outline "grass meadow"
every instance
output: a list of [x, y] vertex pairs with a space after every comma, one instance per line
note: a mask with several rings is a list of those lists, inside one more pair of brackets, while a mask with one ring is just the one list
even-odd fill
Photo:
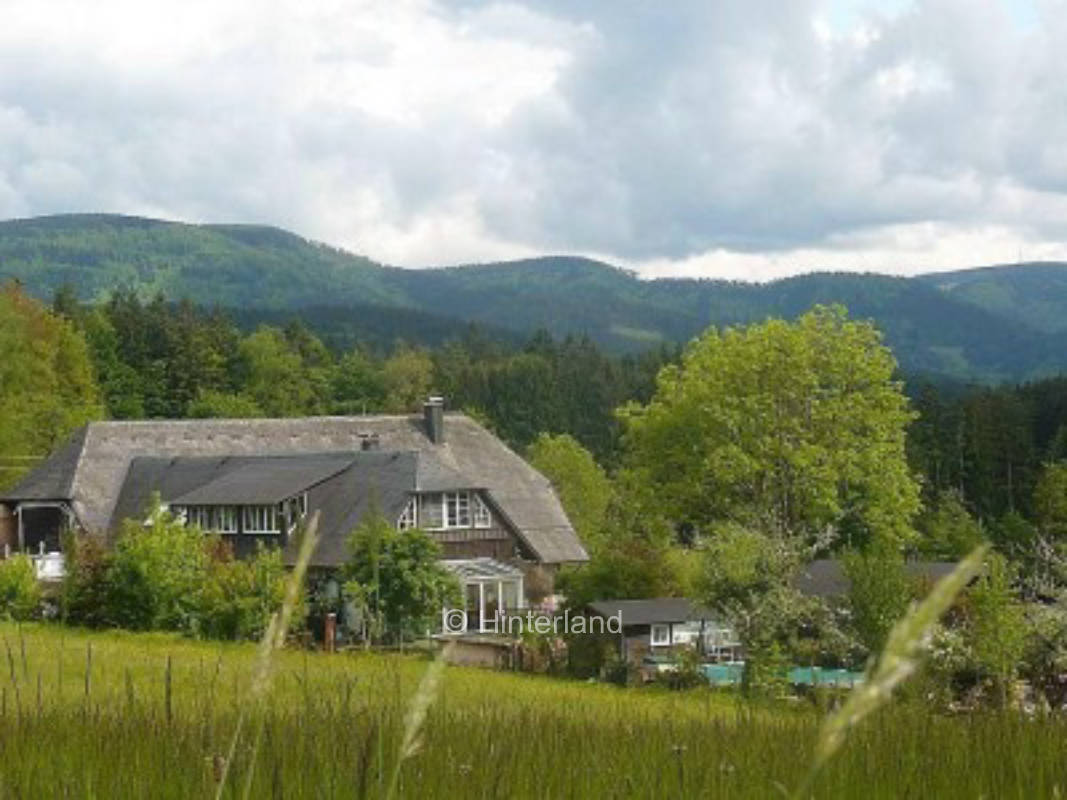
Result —
[[[259, 698], [250, 688], [258, 659], [255, 645], [209, 644], [162, 634], [90, 633], [43, 625], [0, 624], [0, 797], [186, 798], [215, 797], [238, 719], [246, 720], [220, 796], [264, 798], [385, 797], [389, 790], [411, 700], [430, 661], [419, 656], [356, 653], [330, 655], [288, 650], [276, 654], [272, 690]], [[421, 731], [418, 753], [401, 763], [395, 796], [466, 798], [776, 797], [800, 783], [807, 771], [821, 714], [807, 701], [758, 706], [709, 690], [626, 689], [533, 676], [448, 667]], [[1061, 717], [988, 714], [949, 717], [931, 714], [915, 703], [889, 706], [861, 727], [814, 783], [813, 797], [913, 798], [1059, 798], [1067, 788], [1067, 725]]]

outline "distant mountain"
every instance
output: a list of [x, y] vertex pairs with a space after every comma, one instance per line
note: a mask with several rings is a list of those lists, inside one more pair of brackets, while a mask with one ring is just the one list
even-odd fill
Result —
[[875, 320], [906, 371], [960, 380], [1017, 380], [1067, 371], [1067, 266], [1054, 263], [968, 270], [904, 279], [871, 274], [819, 273], [763, 284], [716, 280], [668, 279], [645, 281], [624, 270], [583, 258], [550, 257], [502, 263], [422, 270], [397, 269], [267, 226], [195, 225], [112, 215], [70, 215], [0, 222], [0, 277], [16, 277], [31, 291], [46, 298], [64, 282], [73, 285], [82, 297], [99, 301], [118, 286], [242, 310], [245, 323], [261, 318], [282, 319], [297, 311], [320, 330], [339, 331], [336, 343], [378, 336], [434, 343], [458, 334], [468, 322], [477, 322], [502, 336], [546, 328], [555, 334], [584, 333], [615, 351], [637, 350], [660, 343], [688, 340], [708, 326], [756, 321], [773, 316], [794, 317], [816, 303], [844, 303], [854, 317]]
[[1053, 332], [1067, 332], [1067, 264], [1039, 262], [969, 269], [921, 276], [921, 280], [950, 296], [1038, 330]]

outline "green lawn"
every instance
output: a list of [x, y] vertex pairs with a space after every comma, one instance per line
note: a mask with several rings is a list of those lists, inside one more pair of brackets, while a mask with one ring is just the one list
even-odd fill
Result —
[[[228, 751], [238, 717], [247, 718], [223, 797], [243, 797], [258, 720], [263, 722], [249, 798], [382, 797], [388, 787], [403, 729], [403, 718], [428, 662], [415, 656], [283, 652], [277, 656], [274, 689], [265, 702], [253, 703], [249, 684], [257, 662], [255, 646], [199, 643], [164, 635], [92, 634], [52, 627], [0, 625], [0, 797], [214, 797], [217, 769]], [[448, 667], [437, 702], [429, 711], [420, 752], [401, 766], [399, 796], [464, 798], [771, 797], [799, 782], [807, 767], [819, 716], [807, 702], [760, 709], [708, 691], [628, 690], [538, 677]], [[1067, 788], [1067, 725], [1061, 719], [1002, 716], [938, 717], [914, 707], [898, 707], [881, 714], [852, 739], [815, 785], [815, 797], [1051, 797]]]

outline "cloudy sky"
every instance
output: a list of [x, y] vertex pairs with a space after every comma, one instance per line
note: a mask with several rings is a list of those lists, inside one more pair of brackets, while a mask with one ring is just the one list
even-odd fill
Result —
[[271, 223], [396, 265], [423, 266], [556, 253], [588, 254], [653, 275], [680, 274], [763, 279], [823, 268], [908, 272], [1067, 255], [1067, 0], [671, 0], [561, 0], [498, 2], [475, 0], [291, 0], [0, 0], [0, 218], [78, 211], [109, 211], [193, 221]]

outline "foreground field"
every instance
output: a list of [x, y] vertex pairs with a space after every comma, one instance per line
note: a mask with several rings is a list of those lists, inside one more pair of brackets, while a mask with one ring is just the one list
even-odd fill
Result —
[[[250, 699], [257, 650], [251, 646], [201, 644], [163, 635], [89, 634], [56, 628], [0, 626], [0, 797], [213, 797], [237, 721], [245, 713], [244, 732], [221, 796], [262, 798], [381, 797], [387, 793], [403, 731], [404, 717], [428, 662], [411, 656], [279, 654], [272, 694], [255, 708]], [[402, 765], [397, 795], [408, 797], [490, 798], [771, 797], [799, 783], [807, 768], [819, 715], [809, 706], [763, 710], [705, 691], [682, 693], [625, 690], [528, 676], [449, 668], [427, 718], [420, 752]], [[939, 717], [913, 707], [889, 709], [857, 734], [815, 784], [815, 797], [1054, 797], [1067, 790], [1067, 724], [1059, 719], [1010, 716]], [[264, 721], [253, 772], [249, 770], [259, 720]]]

